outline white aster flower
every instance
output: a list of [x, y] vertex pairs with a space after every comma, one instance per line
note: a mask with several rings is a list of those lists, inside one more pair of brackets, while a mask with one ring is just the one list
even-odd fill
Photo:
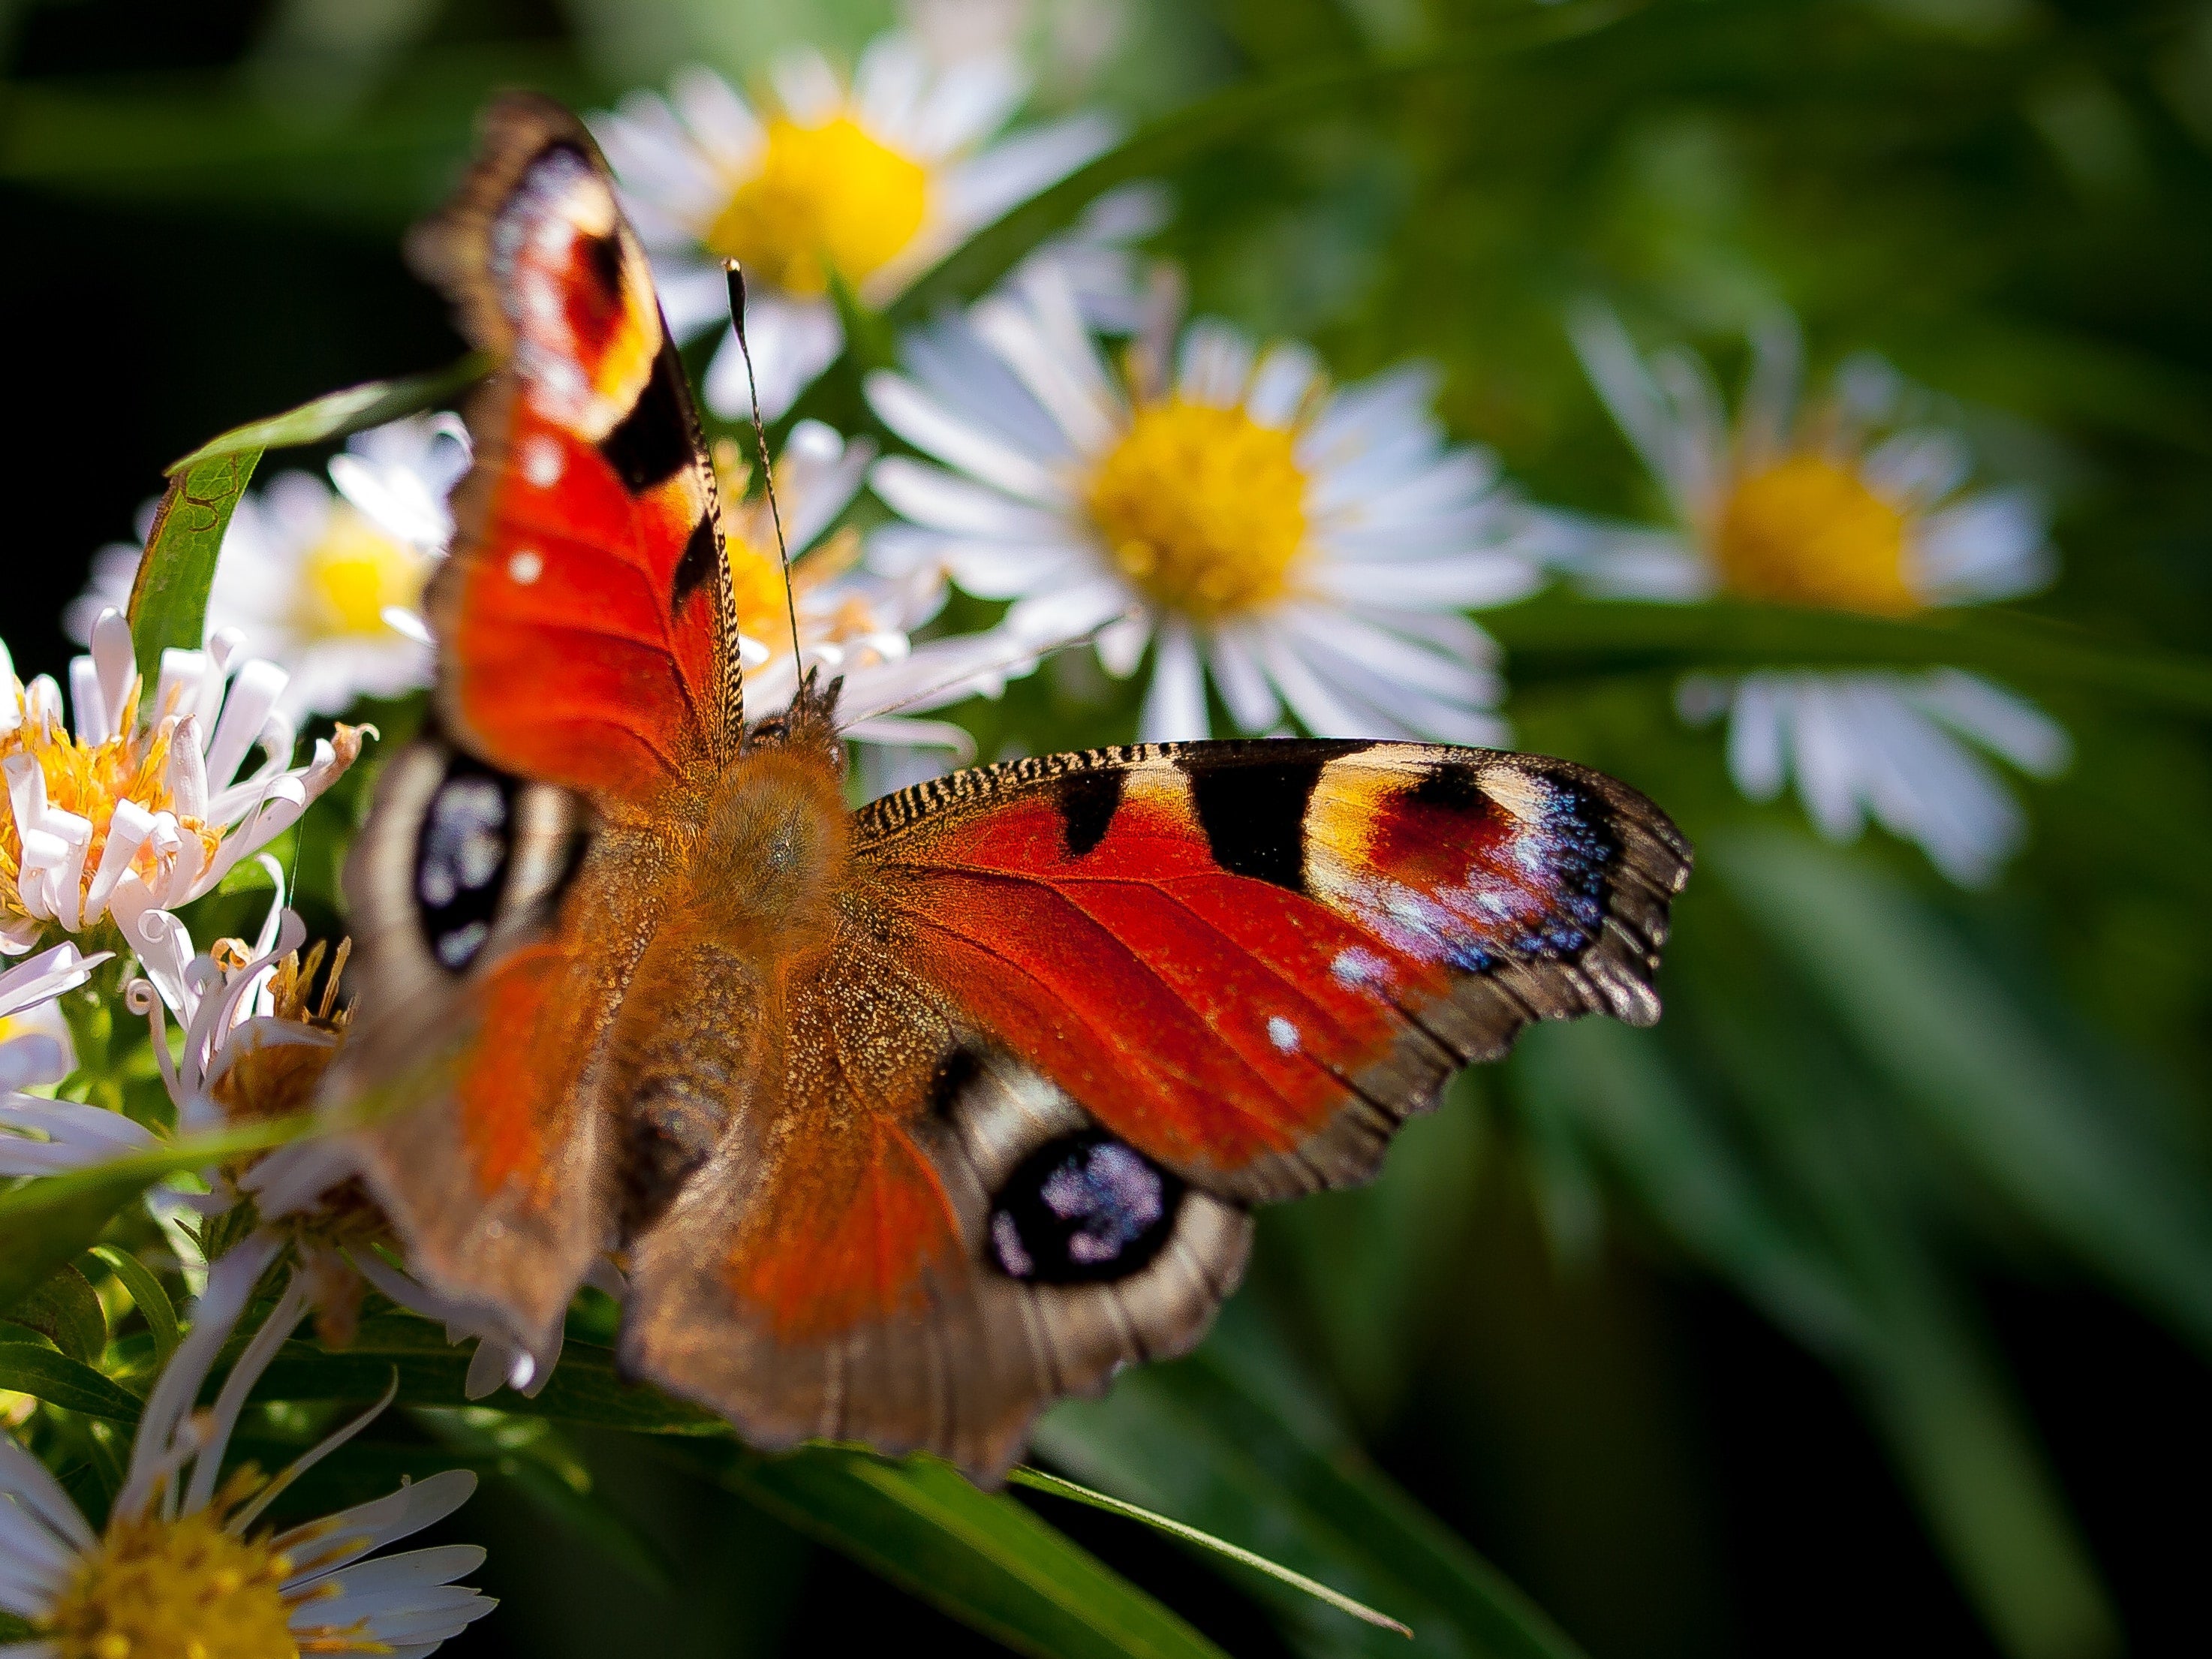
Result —
[[[280, 704], [289, 718], [342, 713], [361, 696], [392, 696], [430, 684], [434, 659], [419, 611], [423, 587], [453, 534], [447, 496], [471, 463], [471, 441], [459, 416], [441, 413], [409, 417], [355, 435], [328, 465], [329, 483], [300, 470], [283, 471], [240, 500], [227, 530], [207, 607], [210, 634], [232, 629], [249, 653], [278, 662], [290, 675]], [[116, 543], [95, 553], [88, 589], [65, 612], [64, 623], [82, 644], [101, 609], [125, 607], [143, 553], [140, 546]], [[142, 512], [142, 544], [156, 502]]]
[[253, 1235], [213, 1263], [190, 1331], [156, 1379], [140, 1419], [124, 1484], [103, 1532], [95, 1534], [58, 1480], [13, 1439], [0, 1434], [0, 1607], [32, 1626], [33, 1639], [0, 1647], [3, 1659], [292, 1659], [299, 1654], [379, 1654], [409, 1659], [428, 1654], [497, 1604], [454, 1580], [477, 1570], [486, 1557], [476, 1546], [446, 1546], [367, 1560], [372, 1552], [442, 1520], [465, 1504], [477, 1484], [472, 1473], [450, 1470], [374, 1501], [277, 1533], [255, 1528], [268, 1504], [307, 1468], [365, 1427], [383, 1405], [336, 1431], [271, 1480], [243, 1468], [224, 1481], [220, 1468], [246, 1396], [307, 1309], [304, 1282], [296, 1275], [234, 1364], [208, 1412], [193, 1405], [281, 1244], [268, 1235]]
[[706, 401], [717, 414], [737, 418], [749, 407], [745, 370], [727, 323], [723, 258], [738, 259], [748, 277], [748, 331], [765, 412], [779, 416], [842, 349], [842, 331], [829, 286], [832, 271], [878, 307], [967, 236], [1103, 150], [1113, 135], [1103, 118], [1083, 114], [991, 142], [1029, 94], [1018, 60], [997, 40], [930, 30], [887, 33], [866, 46], [848, 83], [811, 48], [778, 60], [769, 75], [770, 95], [753, 103], [703, 67], [678, 74], [667, 98], [640, 91], [591, 124], [621, 182], [630, 217], [653, 254], [664, 305], [679, 338], [719, 325], [725, 333], [704, 384]]
[[950, 748], [964, 753], [969, 740], [957, 726], [911, 718], [911, 712], [941, 708], [972, 695], [998, 696], [1007, 680], [1035, 667], [1035, 652], [997, 630], [913, 643], [908, 637], [940, 611], [948, 591], [942, 568], [920, 561], [893, 576], [860, 567], [860, 538], [850, 529], [828, 533], [860, 488], [875, 450], [865, 441], [848, 442], [820, 422], [800, 422], [775, 465], [777, 498], [792, 557], [791, 591], [797, 610], [799, 662], [793, 658], [791, 617], [770, 508], [764, 493], [746, 496], [750, 478], [736, 445], [726, 440], [715, 446], [726, 546], [740, 627], [747, 715], [756, 720], [787, 708], [805, 670], [843, 681], [837, 714], [843, 735], [866, 744]]
[[[22, 685], [0, 644], [0, 763], [9, 797], [0, 823], [0, 951], [21, 955], [51, 931], [80, 934], [110, 919], [134, 951], [149, 945], [162, 924], [149, 919], [209, 891], [239, 862], [287, 828], [358, 756], [362, 732], [341, 725], [331, 740], [317, 740], [310, 763], [294, 768], [295, 728], [279, 705], [289, 676], [267, 660], [246, 660], [236, 635], [221, 630], [203, 651], [166, 650], [153, 696], [144, 698], [130, 629], [119, 611], [107, 609], [90, 628], [90, 653], [73, 659], [68, 723], [59, 688], [49, 676]], [[263, 762], [240, 775], [255, 748]]]
[[[1595, 388], [1665, 494], [1674, 523], [1663, 530], [1558, 520], [1559, 560], [1592, 594], [1686, 603], [1718, 595], [1891, 617], [2013, 597], [2045, 586], [2056, 569], [2041, 509], [2025, 489], [1968, 488], [1972, 459], [1960, 434], [1926, 417], [1896, 372], [1870, 356], [1845, 362], [1824, 400], [1801, 400], [1801, 343], [1794, 322], [1782, 319], [1753, 333], [1751, 373], [1733, 420], [1705, 363], [1680, 349], [1644, 360], [1611, 313], [1593, 311], [1577, 319], [1574, 339]], [[1988, 882], [2024, 836], [2022, 812], [1999, 775], [1975, 751], [1986, 750], [2037, 776], [2056, 775], [2071, 758], [2068, 734], [2029, 702], [1975, 675], [1948, 668], [1930, 672], [1759, 672], [1730, 680], [1694, 676], [1677, 701], [1695, 722], [1728, 714], [1728, 760], [1737, 786], [1753, 799], [1774, 799], [1791, 780], [1813, 822], [1832, 840], [1856, 838], [1868, 817], [1921, 846], [1938, 869], [1963, 885]]]
[[1176, 335], [1172, 306], [1164, 306], [1127, 354], [1126, 376], [1110, 372], [1059, 267], [1045, 266], [907, 342], [908, 375], [871, 375], [866, 393], [881, 420], [945, 467], [888, 458], [871, 475], [875, 491], [911, 522], [878, 532], [870, 559], [887, 573], [939, 567], [978, 596], [1018, 599], [1004, 626], [1037, 642], [1097, 629], [1101, 663], [1124, 676], [1157, 644], [1139, 736], [1148, 740], [1206, 737], [1208, 676], [1237, 727], [1264, 732], [1290, 713], [1316, 735], [1498, 741], [1493, 644], [1462, 611], [1522, 598], [1539, 580], [1529, 516], [1498, 485], [1497, 463], [1483, 451], [1449, 446], [1430, 411], [1434, 375], [1419, 366], [1333, 389], [1309, 349], [1282, 343], [1261, 351], [1225, 323], [1200, 319]]
[[74, 1065], [68, 1032], [54, 1000], [83, 984], [111, 953], [82, 954], [73, 941], [66, 941], [0, 973], [0, 1176], [49, 1173], [105, 1160], [149, 1144], [152, 1138], [135, 1122], [115, 1113], [23, 1091], [62, 1082]]

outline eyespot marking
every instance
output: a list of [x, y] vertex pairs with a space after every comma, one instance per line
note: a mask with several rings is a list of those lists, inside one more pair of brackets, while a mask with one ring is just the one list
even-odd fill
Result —
[[417, 836], [414, 886], [420, 925], [429, 952], [448, 972], [459, 974], [470, 966], [489, 938], [507, 883], [514, 845], [515, 789], [514, 781], [465, 757], [456, 754], [428, 805]]
[[1172, 1234], [1186, 1187], [1180, 1179], [1105, 1131], [1092, 1129], [1060, 1137], [1036, 1149], [1017, 1167], [994, 1199], [989, 1223], [990, 1255], [1002, 1273], [1024, 1282], [1068, 1285], [1097, 1283], [1126, 1278], [1145, 1268]]
[[511, 553], [507, 563], [507, 572], [510, 579], [520, 586], [533, 585], [544, 573], [544, 557], [533, 550], [521, 549]]

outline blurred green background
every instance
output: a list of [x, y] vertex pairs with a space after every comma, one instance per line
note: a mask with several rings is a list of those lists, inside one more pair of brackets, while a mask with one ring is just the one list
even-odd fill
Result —
[[[1391, 1527], [1445, 1526], [1474, 1546], [1597, 1659], [1893, 1650], [2041, 1658], [2202, 1651], [2212, 1343], [2211, 971], [2212, 781], [2205, 702], [2101, 691], [2081, 674], [2015, 677], [2075, 735], [2071, 773], [2028, 791], [2031, 842], [1994, 891], [1964, 896], [1879, 834], [1845, 850], [1814, 840], [1794, 803], [1748, 806], [1670, 699], [1695, 650], [1509, 658], [1518, 741], [1610, 769], [1660, 799], [1700, 846], [1656, 1031], [1544, 1030], [1407, 1133], [1379, 1186], [1267, 1215], [1252, 1279], [1202, 1357], [1048, 1421], [1044, 1459], [1402, 1610]], [[1574, 300], [1608, 297], [1645, 337], [1697, 341], [1732, 375], [1744, 326], [1779, 302], [1802, 316], [1816, 365], [1869, 347], [1960, 403], [1984, 450], [2054, 503], [2062, 578], [2021, 609], [2066, 622], [2111, 655], [2212, 649], [2212, 6], [2111, 0], [1665, 0], [1588, 7], [1411, 0], [1038, 0], [1030, 22], [1042, 111], [1103, 104], [1139, 135], [1133, 167], [1172, 185], [1180, 210], [1154, 246], [1186, 263], [1198, 307], [1313, 342], [1347, 379], [1419, 355], [1443, 367], [1443, 414], [1545, 501], [1623, 517], [1650, 509], [1649, 485], [1580, 375], [1561, 321]], [[58, 611], [173, 459], [217, 430], [354, 381], [438, 366], [459, 351], [438, 301], [403, 271], [397, 237], [451, 182], [484, 94], [520, 82], [594, 107], [697, 60], [742, 76], [796, 41], [849, 56], [893, 11], [852, 0], [0, 0], [0, 170], [10, 488], [3, 630], [24, 677], [65, 662]], [[491, 1547], [482, 1583], [506, 1602], [455, 1654], [767, 1653], [981, 1639], [641, 1437], [580, 1432], [575, 1449], [619, 1535], [553, 1518], [519, 1481], [494, 1481], [453, 1533]], [[1275, 1599], [1130, 1525], [1042, 1498], [1033, 1506], [1236, 1654], [1389, 1652], [1397, 1640]], [[1062, 746], [1118, 737], [1130, 710], [1078, 717], [1047, 674], [983, 715], [988, 742]], [[1327, 1483], [1371, 1461], [1398, 1486], [1363, 1510]], [[1497, 1652], [1446, 1621], [1410, 1613], [1425, 1652]], [[1271, 1401], [1271, 1438], [1237, 1414]]]

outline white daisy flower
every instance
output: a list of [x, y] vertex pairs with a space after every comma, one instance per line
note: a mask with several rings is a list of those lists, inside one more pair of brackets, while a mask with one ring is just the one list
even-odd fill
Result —
[[[311, 994], [325, 957], [320, 945], [301, 957], [305, 926], [284, 904], [281, 868], [263, 856], [276, 890], [258, 942], [222, 941], [198, 955], [181, 921], [161, 915], [141, 962], [148, 975], [125, 988], [125, 1006], [150, 1023], [153, 1051], [174, 1109], [177, 1133], [193, 1134], [305, 1112], [343, 1039], [349, 1012], [334, 1005], [347, 947], [331, 959], [319, 1003]], [[483, 1398], [504, 1384], [532, 1396], [543, 1388], [560, 1351], [534, 1356], [486, 1316], [449, 1302], [377, 1254], [390, 1231], [364, 1194], [345, 1188], [357, 1171], [340, 1139], [318, 1135], [203, 1173], [207, 1194], [163, 1192], [162, 1202], [216, 1216], [251, 1197], [266, 1233], [296, 1249], [310, 1299], [326, 1330], [349, 1330], [364, 1283], [402, 1307], [446, 1323], [449, 1342], [479, 1340], [465, 1385], [468, 1399]], [[96, 1105], [11, 1092], [64, 1076], [63, 1049], [49, 1037], [34, 1035], [1, 1043], [0, 1176], [51, 1174], [88, 1168], [159, 1144], [159, 1137], [122, 1115]], [[0, 977], [0, 1017], [74, 988], [106, 957], [79, 957], [67, 943]], [[179, 1018], [185, 1038], [174, 1060], [164, 1027], [163, 1009]], [[593, 1282], [619, 1295], [622, 1281], [610, 1263]]]
[[748, 332], [765, 413], [778, 416], [842, 349], [842, 331], [829, 286], [833, 270], [871, 305], [881, 306], [965, 237], [1103, 150], [1114, 135], [1103, 117], [1083, 114], [991, 142], [1028, 95], [1028, 80], [1012, 53], [994, 40], [927, 29], [889, 32], [866, 46], [848, 83], [811, 48], [778, 60], [769, 76], [770, 96], [751, 103], [712, 70], [695, 67], [675, 76], [668, 97], [640, 91], [591, 124], [620, 180], [630, 217], [652, 253], [670, 325], [683, 339], [719, 325], [725, 331], [703, 386], [708, 407], [725, 417], [739, 418], [750, 407], [744, 367], [728, 325], [722, 259], [738, 259], [748, 276]]
[[1109, 672], [1125, 676], [1157, 645], [1139, 735], [1147, 741], [1208, 735], [1207, 677], [1240, 729], [1265, 732], [1291, 714], [1315, 734], [1497, 742], [1495, 647], [1462, 611], [1522, 598], [1539, 580], [1530, 518], [1498, 484], [1497, 463], [1481, 450], [1449, 447], [1430, 411], [1433, 373], [1410, 366], [1355, 386], [1331, 389], [1310, 349], [1286, 343], [1260, 351], [1227, 324], [1200, 319], [1176, 336], [1171, 305], [1128, 349], [1126, 376], [1109, 371], [1059, 268], [1047, 265], [906, 343], [908, 375], [871, 375], [866, 392], [879, 419], [945, 467], [888, 458], [871, 475], [875, 491], [911, 522], [878, 532], [870, 558], [887, 573], [942, 567], [974, 594], [1016, 599], [1005, 627], [1033, 641], [1098, 629], [1097, 652]]
[[791, 590], [797, 609], [799, 661], [793, 659], [792, 623], [771, 508], [764, 493], [746, 497], [750, 479], [737, 445], [726, 440], [715, 446], [726, 552], [737, 605], [748, 718], [757, 719], [787, 708], [804, 671], [843, 680], [837, 714], [844, 735], [864, 744], [967, 749], [969, 739], [956, 725], [912, 718], [912, 712], [943, 707], [973, 695], [998, 696], [1006, 681], [1035, 667], [1035, 651], [998, 630], [913, 643], [908, 636], [934, 617], [945, 604], [948, 587], [942, 568], [918, 561], [894, 576], [860, 567], [860, 538], [850, 529], [828, 533], [861, 487], [875, 449], [865, 441], [848, 442], [819, 422], [799, 422], [775, 468], [776, 499], [792, 556]]
[[[7, 813], [0, 817], [0, 951], [21, 955], [51, 931], [81, 934], [111, 919], [133, 951], [150, 945], [161, 925], [147, 920], [209, 891], [236, 865], [289, 826], [358, 756], [362, 731], [340, 725], [331, 738], [317, 740], [310, 763], [294, 768], [295, 727], [279, 706], [289, 677], [272, 662], [246, 659], [238, 635], [221, 629], [204, 651], [166, 650], [154, 696], [143, 698], [131, 630], [120, 612], [110, 608], [90, 628], [90, 653], [71, 662], [69, 722], [58, 685], [45, 675], [23, 686], [0, 644], [0, 767], [7, 785]], [[240, 775], [256, 747], [263, 763]]]
[[277, 1533], [255, 1528], [268, 1504], [307, 1468], [365, 1427], [383, 1405], [338, 1429], [270, 1480], [244, 1468], [223, 1481], [220, 1468], [246, 1397], [307, 1309], [304, 1283], [296, 1276], [230, 1370], [210, 1411], [192, 1409], [216, 1359], [281, 1245], [274, 1237], [253, 1235], [213, 1263], [191, 1328], [146, 1399], [124, 1483], [103, 1532], [95, 1534], [58, 1480], [13, 1439], [0, 1434], [0, 1607], [32, 1626], [33, 1638], [0, 1648], [6, 1659], [116, 1659], [133, 1655], [265, 1656], [377, 1654], [418, 1659], [497, 1604], [454, 1581], [478, 1569], [486, 1555], [476, 1546], [446, 1546], [367, 1560], [371, 1553], [447, 1517], [472, 1494], [476, 1476], [451, 1470], [376, 1500]]
[[[1559, 519], [1559, 559], [1587, 592], [1603, 596], [1690, 602], [1723, 593], [1760, 601], [1893, 616], [2013, 597], [2045, 586], [2056, 569], [2042, 513], [2031, 495], [2017, 489], [1968, 489], [1972, 460], [1960, 434], [1924, 417], [1896, 372], [1869, 356], [1846, 362], [1823, 401], [1801, 402], [1801, 343], [1794, 322], [1783, 319], [1755, 332], [1747, 389], [1732, 420], [1705, 363], [1680, 349], [1644, 360], [1610, 312], [1577, 317], [1575, 342], [1595, 388], [1664, 492], [1675, 522], [1663, 531]], [[2026, 700], [1971, 673], [1947, 668], [1929, 672], [1758, 672], [1731, 680], [1693, 676], [1677, 699], [1686, 719], [1728, 717], [1729, 769], [1747, 796], [1770, 800], [1792, 780], [1814, 823], [1832, 840], [1856, 838], [1868, 817], [1922, 847], [1939, 870], [1963, 885], [1987, 883], [2025, 835], [2021, 810], [1978, 748], [2040, 777], [2063, 770], [2072, 750], [2065, 731]]]
[[[356, 434], [328, 464], [329, 483], [304, 471], [285, 471], [240, 500], [226, 533], [207, 607], [209, 630], [234, 629], [249, 653], [279, 663], [290, 675], [280, 705], [289, 718], [342, 713], [361, 696], [393, 696], [430, 684], [434, 659], [419, 611], [424, 586], [453, 534], [447, 496], [471, 463], [470, 440], [458, 416], [416, 416]], [[142, 547], [116, 543], [95, 553], [87, 591], [64, 612], [65, 626], [82, 643], [101, 609], [126, 607]], [[142, 512], [141, 543], [150, 528], [153, 501]]]
[[[0, 973], [0, 1176], [40, 1174], [77, 1167], [128, 1152], [151, 1141], [144, 1130], [119, 1115], [22, 1091], [61, 1082], [74, 1066], [68, 1030], [54, 1000], [86, 982], [95, 968], [111, 958], [108, 951], [83, 956], [73, 941], [66, 941]], [[82, 1113], [95, 1113], [98, 1121], [78, 1122]]]

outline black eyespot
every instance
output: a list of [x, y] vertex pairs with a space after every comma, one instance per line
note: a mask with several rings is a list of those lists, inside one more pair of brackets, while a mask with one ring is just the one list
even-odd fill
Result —
[[999, 1194], [990, 1217], [990, 1246], [998, 1267], [1013, 1279], [1048, 1284], [1093, 1284], [1133, 1275], [1148, 1264], [1170, 1236], [1185, 1187], [1182, 1181], [1108, 1133], [1093, 1129], [1059, 1138], [1037, 1149], [1016, 1169]]
[[415, 889], [425, 942], [435, 960], [450, 973], [464, 971], [480, 952], [498, 915], [511, 865], [515, 824], [515, 781], [465, 756], [455, 754], [424, 814], [417, 839]]

